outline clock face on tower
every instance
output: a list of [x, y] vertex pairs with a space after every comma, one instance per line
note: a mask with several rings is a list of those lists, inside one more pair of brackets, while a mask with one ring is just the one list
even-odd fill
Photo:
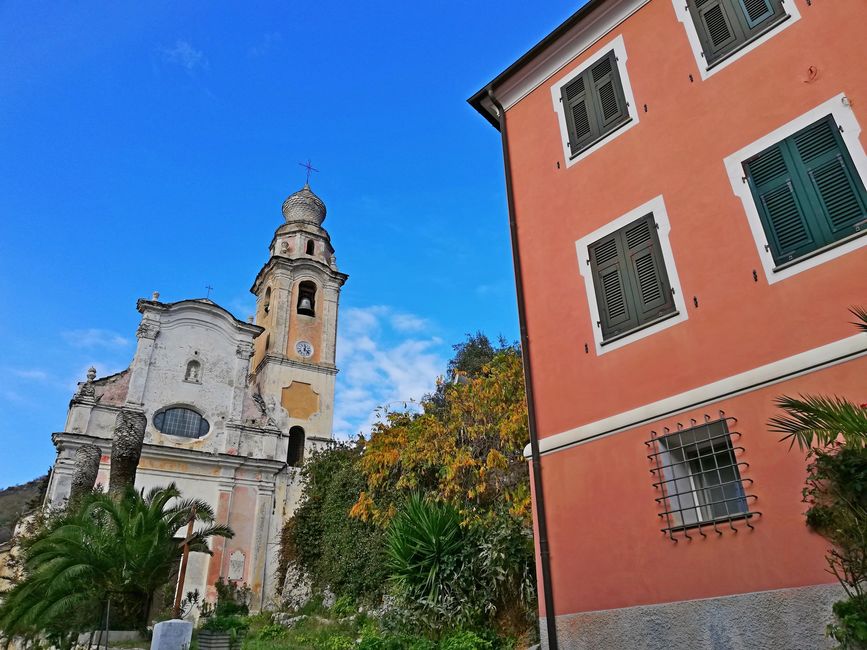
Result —
[[305, 358], [312, 356], [313, 352], [313, 346], [309, 342], [301, 340], [301, 341], [296, 342], [295, 349], [298, 355]]

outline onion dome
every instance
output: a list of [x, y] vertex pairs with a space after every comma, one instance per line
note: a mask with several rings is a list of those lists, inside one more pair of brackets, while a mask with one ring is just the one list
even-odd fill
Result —
[[282, 206], [282, 212], [286, 222], [310, 222], [317, 226], [321, 225], [325, 218], [326, 214], [326, 208], [322, 200], [310, 189], [309, 184], [305, 184], [303, 188], [289, 196], [284, 202]]

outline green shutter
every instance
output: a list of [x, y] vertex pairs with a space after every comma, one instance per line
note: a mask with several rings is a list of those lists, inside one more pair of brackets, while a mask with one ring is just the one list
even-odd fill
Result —
[[600, 316], [600, 324], [604, 340], [610, 339], [675, 311], [674, 303], [660, 248], [653, 215], [649, 214], [588, 246], [592, 275]]
[[702, 47], [704, 57], [708, 65], [743, 46], [753, 37], [766, 29], [777, 20], [785, 16], [781, 0], [687, 0], [687, 6], [692, 16]]
[[565, 116], [571, 154], [576, 155], [630, 119], [615, 54], [612, 50], [582, 73], [561, 87], [561, 100]]
[[827, 116], [745, 162], [744, 167], [775, 262], [780, 265], [867, 228], [867, 191], [857, 172], [832, 116]]
[[570, 149], [573, 155], [583, 149], [596, 138], [596, 119], [593, 113], [593, 103], [587, 90], [586, 73], [579, 76], [563, 86], [561, 93], [561, 98], [566, 118]]
[[750, 29], [756, 28], [774, 15], [774, 3], [770, 0], [738, 0], [747, 24]]
[[725, 0], [691, 0], [688, 4], [701, 43], [704, 56], [707, 63], [712, 62], [737, 45], [744, 38], [732, 13], [730, 6]]
[[803, 202], [800, 181], [793, 172], [794, 163], [788, 155], [787, 147], [775, 145], [746, 162], [745, 167], [749, 181], [774, 259], [777, 264], [785, 263], [816, 248], [817, 237], [816, 228], [808, 222], [808, 212]]
[[614, 129], [628, 118], [628, 112], [623, 91], [615, 54], [611, 51], [597, 63], [591, 66], [589, 80], [592, 84], [593, 90], [594, 107], [600, 134], [604, 134]]
[[591, 268], [600, 316], [600, 324], [604, 340], [638, 326], [638, 321], [627, 276], [627, 261], [621, 244], [620, 231], [600, 240], [589, 247]]
[[834, 120], [829, 116], [793, 135], [789, 146], [800, 163], [805, 182], [815, 195], [815, 209], [821, 218], [817, 220], [827, 244], [840, 239], [864, 228], [867, 217], [867, 192], [854, 166]]
[[658, 239], [654, 217], [650, 214], [623, 229], [622, 235], [629, 261], [630, 277], [633, 290], [639, 323], [649, 322], [675, 310], [673, 298]]

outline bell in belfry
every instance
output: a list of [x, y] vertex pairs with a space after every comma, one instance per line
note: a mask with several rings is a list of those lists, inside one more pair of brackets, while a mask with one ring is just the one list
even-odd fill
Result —
[[298, 311], [299, 313], [309, 315], [314, 315], [313, 307], [311, 299], [307, 296], [303, 296], [299, 302]]

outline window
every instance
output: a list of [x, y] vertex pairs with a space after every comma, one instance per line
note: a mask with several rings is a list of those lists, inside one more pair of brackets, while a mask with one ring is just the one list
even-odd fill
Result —
[[315, 245], [313, 240], [308, 240], [306, 246], [306, 254], [309, 255], [313, 255], [315, 251]]
[[630, 120], [629, 114], [614, 50], [611, 50], [595, 63], [562, 86], [560, 98], [563, 106], [569, 140], [568, 145], [572, 156], [575, 156]]
[[732, 436], [741, 436], [739, 432], [728, 432], [728, 419], [723, 418], [672, 433], [653, 438], [647, 443], [653, 450], [649, 457], [653, 463], [654, 484], [663, 494], [655, 500], [664, 506], [660, 515], [666, 522], [665, 532], [669, 533], [694, 526], [712, 525], [752, 516], [748, 506], [748, 499], [756, 497], [745, 493], [744, 484], [753, 482], [740, 476], [740, 467], [748, 465], [736, 457], [743, 451], [742, 447], [733, 445]]
[[297, 312], [304, 315], [315, 316], [316, 285], [310, 281], [302, 281], [299, 285], [298, 305]]
[[287, 459], [287, 464], [292, 467], [296, 467], [300, 465], [303, 460], [304, 455], [305, 437], [305, 433], [303, 427], [295, 426], [290, 429], [289, 433]]
[[743, 166], [775, 264], [779, 267], [848, 238], [867, 232], [867, 192], [845, 145], [833, 116], [826, 116], [743, 162]]
[[271, 289], [269, 286], [266, 291], [263, 303], [263, 311], [265, 315], [269, 314], [270, 310], [271, 293]]
[[183, 407], [171, 407], [156, 413], [153, 418], [153, 424], [160, 432], [170, 435], [191, 438], [198, 438], [206, 435], [209, 429], [209, 424], [200, 414], [191, 409]]
[[589, 245], [589, 259], [600, 319], [598, 325], [602, 330], [603, 343], [677, 313], [662, 254], [653, 214], [649, 213]]
[[783, 7], [782, 0], [687, 0], [687, 5], [698, 34], [705, 62], [710, 65], [742, 47], [780, 21], [788, 17]]

